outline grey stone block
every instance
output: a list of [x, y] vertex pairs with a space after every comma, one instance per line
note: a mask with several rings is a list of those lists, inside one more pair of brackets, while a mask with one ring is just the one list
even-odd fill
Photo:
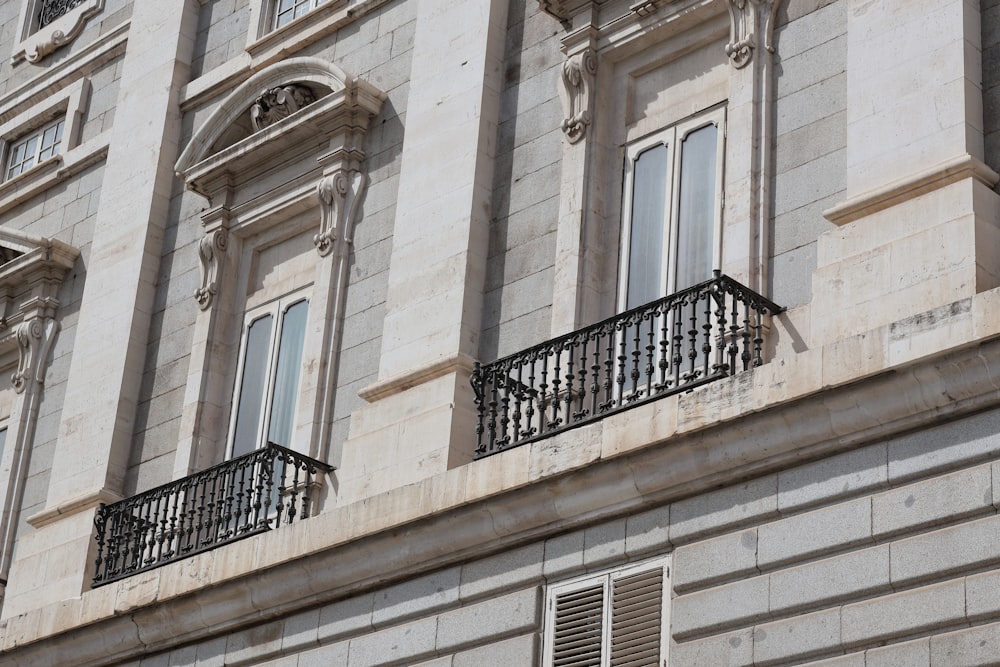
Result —
[[752, 630], [748, 628], [740, 631], [710, 637], [703, 639], [674, 644], [670, 648], [670, 667], [747, 667], [753, 664], [753, 639]]
[[903, 665], [910, 667], [927, 667], [930, 663], [930, 645], [928, 637], [879, 648], [871, 649], [865, 652], [865, 667], [897, 667]]
[[759, 526], [758, 565], [763, 568], [850, 547], [872, 541], [871, 532], [871, 502], [868, 497], [841, 503]]
[[576, 531], [545, 540], [543, 572], [544, 577], [550, 581], [560, 578], [566, 577], [583, 570], [584, 531]]
[[808, 13], [786, 24], [777, 34], [779, 55], [783, 58], [788, 58], [812, 49], [822, 50], [826, 43], [847, 31], [847, 2], [833, 2], [824, 7]]
[[317, 638], [321, 643], [351, 634], [370, 631], [373, 626], [372, 620], [374, 601], [374, 594], [368, 594], [332, 603], [324, 607], [320, 611]]
[[673, 558], [673, 575], [672, 580], [675, 592], [684, 592], [713, 583], [737, 578], [757, 573], [757, 529], [752, 529], [730, 534], [680, 547], [675, 550]]
[[703, 494], [672, 504], [670, 515], [670, 536], [674, 543], [688, 542], [701, 536], [766, 520], [777, 513], [777, 476], [771, 475], [710, 493]]
[[832, 609], [756, 626], [753, 635], [755, 665], [765, 665], [802, 659], [834, 652], [840, 647], [840, 609]]
[[864, 653], [855, 653], [847, 655], [808, 663], [810, 667], [866, 667], [865, 658]]
[[872, 500], [872, 527], [875, 537], [882, 537], [903, 531], [957, 520], [961, 517], [993, 510], [991, 466], [985, 465], [902, 487], [874, 496]]
[[534, 587], [494, 598], [439, 615], [436, 646], [440, 653], [452, 652], [462, 647], [490, 642], [499, 638], [532, 631], [541, 626], [542, 593], [540, 587]]
[[437, 619], [431, 617], [375, 632], [350, 640], [347, 667], [374, 667], [382, 665], [417, 662], [432, 656], [434, 651], [437, 625]]
[[822, 81], [844, 73], [847, 65], [847, 34], [833, 35], [815, 48], [807, 50], [795, 55], [783, 55], [778, 65], [780, 76], [776, 77], [777, 94], [779, 98], [803, 89]]
[[838, 149], [789, 170], [776, 178], [774, 188], [774, 214], [777, 216], [826, 198], [844, 189], [844, 175], [846, 168], [846, 149]]
[[981, 574], [971, 575], [966, 578], [966, 615], [970, 621], [985, 619], [1000, 616], [1000, 571], [995, 570]]
[[809, 125], [846, 107], [846, 75], [842, 74], [824, 80], [814, 85], [790, 94], [776, 101], [776, 131], [779, 136], [795, 129]]
[[960, 581], [951, 581], [943, 583], [906, 591], [849, 605], [842, 608], [842, 630], [845, 647], [877, 642], [895, 637], [914, 634], [963, 622], [965, 618], [965, 602], [964, 583]]
[[174, 650], [170, 652], [170, 656], [168, 662], [169, 667], [196, 667], [197, 663], [197, 645], [189, 645]]
[[822, 560], [771, 573], [770, 610], [775, 613], [820, 606], [882, 592], [890, 591], [890, 548], [888, 544], [875, 547]]
[[672, 633], [676, 639], [682, 639], [688, 636], [726, 629], [737, 625], [747, 625], [768, 618], [769, 577], [765, 576], [758, 576], [741, 581], [686, 595], [675, 597], [672, 604]]
[[452, 663], [453, 667], [483, 667], [489, 665], [508, 665], [520, 667], [538, 667], [540, 652], [539, 647], [541, 638], [535, 633], [511, 638], [506, 640], [454, 655]]
[[349, 657], [349, 642], [343, 641], [299, 654], [298, 657], [298, 667], [329, 667], [333, 665], [348, 665]]
[[887, 480], [887, 451], [884, 443], [855, 450], [778, 473], [778, 506], [782, 512], [803, 508], [873, 489], [885, 487]]
[[491, 557], [472, 562], [463, 566], [461, 572], [459, 594], [461, 600], [465, 601], [527, 584], [539, 583], [542, 579], [542, 566], [544, 558], [544, 542], [538, 542], [526, 546], [506, 551]]
[[267, 623], [229, 634], [227, 639], [225, 660], [226, 664], [238, 663], [277, 652], [281, 649], [281, 640], [282, 622]]
[[197, 650], [197, 659], [195, 663], [197, 667], [221, 667], [225, 663], [227, 638], [224, 636], [215, 638], [199, 644]]
[[996, 665], [1000, 654], [1000, 622], [950, 633], [933, 636], [930, 640], [930, 667], [991, 667]]
[[375, 626], [398, 621], [453, 605], [458, 602], [461, 571], [460, 567], [452, 567], [392, 586], [375, 593], [372, 621]]
[[625, 555], [626, 519], [619, 519], [587, 528], [584, 532], [584, 565], [589, 569], [624, 560]]
[[937, 471], [956, 468], [966, 463], [1000, 455], [1000, 411], [993, 410], [970, 417], [896, 438], [888, 441], [889, 465], [889, 478], [891, 482], [898, 482]]
[[670, 519], [670, 506], [668, 505], [630, 516], [626, 521], [626, 552], [629, 557], [633, 557], [637, 555], [667, 550], [670, 546], [669, 533]]
[[451, 667], [453, 663], [453, 656], [445, 656], [447, 657], [438, 658], [423, 662], [413, 666], [414, 667]]
[[924, 579], [939, 579], [945, 576], [1000, 562], [1000, 517], [995, 515], [983, 519], [894, 542], [891, 548], [892, 581], [894, 585], [907, 584]]
[[316, 608], [287, 617], [284, 621], [282, 633], [281, 647], [283, 651], [301, 650], [318, 644], [318, 630], [320, 615], [320, 610]]

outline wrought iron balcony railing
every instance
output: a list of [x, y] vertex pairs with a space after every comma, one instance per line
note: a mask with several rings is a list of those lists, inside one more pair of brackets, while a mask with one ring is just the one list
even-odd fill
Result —
[[42, 0], [39, 11], [38, 18], [38, 27], [41, 28], [51, 23], [77, 6], [82, 4], [83, 0]]
[[478, 416], [476, 459], [603, 418], [609, 414], [725, 377], [762, 363], [763, 328], [766, 317], [784, 309], [732, 279], [717, 272], [711, 280], [622, 313], [601, 322], [484, 365], [476, 364], [471, 380], [475, 393]]
[[96, 569], [93, 581], [95, 587], [204, 551], [308, 517], [311, 509], [311, 493], [321, 480], [318, 471], [329, 472], [333, 467], [274, 444], [110, 505], [101, 504], [95, 517], [97, 548]]

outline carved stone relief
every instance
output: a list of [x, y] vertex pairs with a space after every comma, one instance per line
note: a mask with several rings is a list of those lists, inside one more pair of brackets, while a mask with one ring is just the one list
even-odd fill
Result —
[[315, 101], [315, 96], [311, 89], [303, 85], [297, 84], [269, 88], [256, 98], [250, 109], [251, 121], [255, 131], [259, 131], [279, 121]]
[[728, 56], [734, 67], [741, 68], [745, 66], [751, 61], [754, 49], [758, 47], [758, 40], [763, 36], [763, 45], [769, 52], [774, 53], [773, 38], [773, 31], [775, 20], [775, 14], [781, 0], [727, 0], [731, 20], [730, 29], [730, 39], [725, 48]]
[[320, 203], [321, 217], [321, 225], [320, 232], [314, 236], [314, 242], [320, 255], [325, 256], [332, 252], [338, 239], [342, 238], [347, 243], [351, 242], [348, 231], [354, 219], [358, 205], [363, 196], [367, 181], [366, 177], [358, 171], [344, 168], [323, 177], [317, 185], [317, 195]]
[[88, 20], [98, 14], [103, 8], [104, 0], [45, 0], [40, 3], [28, 2], [28, 11], [36, 12], [35, 16], [26, 16], [24, 22], [24, 39], [13, 55], [13, 63], [23, 59], [32, 64], [37, 64], [47, 56], [62, 46], [76, 39], [82, 32]]
[[18, 346], [18, 366], [11, 378], [12, 386], [17, 394], [23, 393], [28, 384], [33, 381], [39, 384], [44, 383], [45, 368], [44, 364], [59, 327], [58, 321], [51, 317], [36, 317], [19, 324], [16, 329], [16, 338]]
[[576, 143], [584, 137], [591, 122], [590, 108], [597, 67], [596, 51], [588, 47], [580, 52], [568, 57], [562, 68], [560, 95], [563, 105], [565, 117], [562, 124], [563, 131], [570, 143]]
[[209, 308], [218, 290], [220, 268], [228, 245], [228, 231], [224, 228], [220, 228], [205, 234], [199, 242], [199, 258], [201, 274], [201, 286], [196, 290], [195, 297], [202, 311]]

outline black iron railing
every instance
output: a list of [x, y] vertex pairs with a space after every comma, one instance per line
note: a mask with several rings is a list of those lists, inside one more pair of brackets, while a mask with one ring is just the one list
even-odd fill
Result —
[[471, 380], [475, 392], [478, 417], [476, 458], [480, 458], [587, 423], [657, 398], [693, 388], [762, 363], [763, 328], [767, 316], [781, 312], [783, 308], [719, 272], [711, 280], [625, 312], [591, 326], [548, 341], [485, 365], [476, 364]]
[[82, 4], [83, 0], [43, 0], [39, 9], [38, 22], [38, 28], [43, 27], [54, 21], [78, 5]]
[[96, 570], [93, 582], [95, 587], [295, 521], [309, 516], [314, 488], [321, 480], [317, 473], [333, 470], [330, 466], [285, 448], [272, 444], [248, 454], [112, 504], [100, 506], [95, 517], [97, 548]]

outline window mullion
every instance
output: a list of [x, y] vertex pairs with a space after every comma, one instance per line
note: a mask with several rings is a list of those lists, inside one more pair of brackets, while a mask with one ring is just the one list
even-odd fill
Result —
[[267, 357], [267, 363], [265, 391], [261, 408], [261, 414], [258, 426], [258, 436], [257, 447], [263, 447], [267, 445], [272, 406], [274, 398], [276, 369], [278, 353], [283, 332], [285, 310], [283, 301], [279, 301], [272, 306], [272, 312], [274, 324]]

